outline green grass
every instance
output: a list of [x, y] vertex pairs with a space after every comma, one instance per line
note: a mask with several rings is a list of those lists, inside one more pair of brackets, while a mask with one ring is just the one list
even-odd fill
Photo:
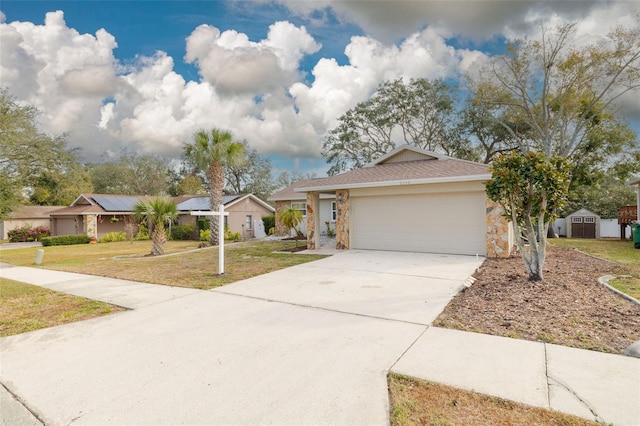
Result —
[[574, 248], [594, 256], [612, 261], [622, 265], [629, 271], [630, 277], [617, 278], [609, 282], [613, 287], [639, 300], [640, 300], [640, 250], [634, 248], [631, 241], [612, 240], [600, 239], [602, 240], [588, 239], [562, 239], [549, 239], [550, 244], [557, 247]]
[[104, 303], [49, 290], [45, 288], [6, 279], [0, 277], [0, 337], [18, 334], [39, 329], [96, 317], [124, 310], [123, 308]]
[[[144, 256], [150, 252], [150, 241], [140, 242], [119, 242], [70, 246], [55, 246], [43, 248], [45, 252], [41, 268], [60, 270], [152, 283], [203, 289], [208, 289], [299, 264], [319, 259], [325, 256], [314, 255], [279, 253], [274, 252], [292, 246], [292, 242], [274, 241], [252, 241], [229, 244], [225, 245], [225, 275], [219, 275], [218, 266], [218, 247], [213, 247], [197, 250], [198, 241], [168, 241], [164, 251], [172, 256]], [[33, 266], [37, 248], [6, 250], [0, 253], [2, 262], [24, 266]]]

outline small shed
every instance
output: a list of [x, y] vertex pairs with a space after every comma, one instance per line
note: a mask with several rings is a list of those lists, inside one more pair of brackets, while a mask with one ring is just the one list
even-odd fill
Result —
[[594, 213], [585, 209], [580, 209], [566, 217], [566, 228], [567, 238], [582, 238], [595, 239], [600, 237], [600, 224], [601, 218]]

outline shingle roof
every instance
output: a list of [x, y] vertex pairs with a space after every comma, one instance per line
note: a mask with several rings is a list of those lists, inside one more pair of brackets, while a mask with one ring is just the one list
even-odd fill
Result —
[[365, 167], [295, 187], [300, 191], [347, 188], [365, 185], [372, 186], [396, 184], [410, 184], [425, 183], [429, 181], [444, 181], [469, 180], [473, 179], [482, 180], [490, 178], [488, 165], [450, 158], [445, 158], [434, 160], [412, 161], [394, 163], [380, 164], [370, 167]]
[[50, 213], [63, 207], [61, 206], [21, 206], [9, 214], [9, 219], [48, 219]]
[[295, 192], [295, 189], [312, 185], [323, 180], [321, 177], [317, 179], [306, 179], [300, 180], [295, 182], [289, 186], [271, 195], [268, 199], [270, 201], [301, 200], [306, 200], [306, 194], [299, 192]]

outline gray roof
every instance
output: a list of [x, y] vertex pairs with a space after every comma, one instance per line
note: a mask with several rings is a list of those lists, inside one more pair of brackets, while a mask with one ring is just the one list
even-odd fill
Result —
[[137, 196], [115, 196], [99, 195], [95, 195], [91, 198], [102, 207], [105, 211], [116, 212], [130, 212], [135, 210], [135, 206], [141, 198]]

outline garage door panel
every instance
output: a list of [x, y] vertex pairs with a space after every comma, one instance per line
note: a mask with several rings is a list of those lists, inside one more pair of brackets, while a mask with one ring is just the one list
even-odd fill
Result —
[[418, 196], [352, 197], [351, 202], [351, 247], [358, 249], [366, 249], [408, 251], [450, 253], [455, 254], [486, 254], [485, 237], [486, 233], [485, 214], [485, 197], [483, 193], [459, 193], [457, 194], [437, 194]]

